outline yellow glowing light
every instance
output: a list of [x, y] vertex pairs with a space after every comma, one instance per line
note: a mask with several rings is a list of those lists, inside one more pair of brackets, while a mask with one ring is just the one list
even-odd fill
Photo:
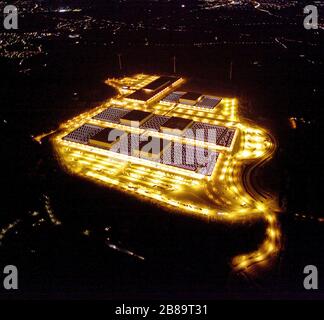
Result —
[[[96, 182], [139, 197], [143, 199], [148, 199], [169, 209], [185, 212], [207, 219], [224, 220], [234, 222], [239, 222], [251, 219], [264, 218], [268, 225], [264, 244], [256, 252], [237, 258], [233, 264], [237, 270], [247, 268], [252, 264], [270, 259], [278, 250], [280, 243], [280, 230], [276, 222], [276, 215], [262, 202], [264, 198], [258, 195], [251, 196], [246, 192], [243, 180], [243, 169], [246, 164], [257, 163], [271, 157], [274, 151], [274, 142], [269, 133], [248, 121], [240, 119], [238, 109], [239, 104], [236, 98], [226, 98], [213, 110], [202, 110], [193, 106], [166, 102], [161, 100], [185, 80], [181, 78], [179, 82], [173, 87], [169, 87], [158, 93], [151, 102], [147, 104], [129, 99], [125, 96], [136, 91], [159, 77], [141, 74], [121, 79], [110, 79], [105, 82], [115, 88], [119, 93], [116, 97], [91, 110], [84, 113], [61, 125], [59, 130], [53, 134], [51, 140], [58, 158], [62, 165], [67, 171], [81, 176]], [[93, 117], [113, 105], [130, 110], [135, 109], [166, 116], [177, 116], [201, 122], [230, 127], [236, 129], [231, 148], [221, 146], [178, 136], [172, 136], [159, 132], [152, 133], [152, 136], [170, 139], [175, 141], [211, 149], [220, 153], [213, 174], [209, 177], [185, 169], [173, 167], [160, 163], [116, 153], [88, 145], [68, 141], [61, 139], [85, 123], [118, 129], [139, 134], [145, 133], [145, 129], [129, 127], [119, 124], [113, 124], [93, 119]], [[34, 139], [39, 142], [47, 135], [40, 135]]]

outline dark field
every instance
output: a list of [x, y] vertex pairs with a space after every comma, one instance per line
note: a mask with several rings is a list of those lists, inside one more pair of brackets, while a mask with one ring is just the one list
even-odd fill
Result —
[[[0, 288], [0, 296], [24, 298], [120, 298], [131, 297], [172, 298], [319, 297], [324, 291], [312, 295], [303, 289], [303, 268], [310, 263], [324, 269], [323, 249], [324, 231], [322, 203], [323, 163], [321, 152], [323, 133], [323, 32], [317, 36], [302, 34], [302, 42], [290, 43], [288, 49], [272, 43], [194, 45], [198, 41], [206, 43], [197, 26], [181, 36], [176, 32], [154, 32], [148, 27], [149, 45], [140, 42], [141, 34], [135, 30], [121, 33], [117, 45], [103, 45], [112, 34], [87, 32], [79, 45], [61, 39], [45, 42], [48, 54], [28, 59], [20, 66], [13, 60], [0, 58], [0, 70], [3, 75], [0, 91], [0, 120], [2, 159], [1, 181], [0, 230], [14, 221], [19, 221], [0, 241], [0, 268], [7, 264], [15, 264], [20, 272], [19, 293], [8, 293]], [[231, 259], [236, 255], [252, 251], [262, 243], [265, 226], [261, 223], [232, 224], [210, 223], [189, 216], [167, 211], [152, 204], [67, 174], [58, 164], [47, 140], [40, 145], [32, 140], [32, 136], [55, 129], [59, 124], [113, 96], [116, 92], [103, 83], [106, 78], [142, 73], [173, 74], [173, 55], [177, 56], [177, 74], [193, 80], [187, 84], [189, 89], [217, 95], [236, 96], [239, 100], [241, 114], [270, 130], [276, 138], [279, 146], [275, 158], [255, 175], [261, 187], [277, 194], [283, 211], [279, 216], [282, 228], [284, 246], [275, 266], [255, 279], [233, 273], [230, 266]], [[247, 27], [241, 33], [253, 33], [252, 37], [272, 38], [279, 29]], [[110, 242], [144, 257], [145, 261], [111, 249]], [[46, 200], [62, 225], [53, 225], [45, 207]], [[283, 32], [283, 37], [295, 35], [300, 31], [286, 27]], [[291, 116], [297, 118], [297, 129], [291, 129], [288, 120]], [[238, 31], [233, 27], [228, 34], [228, 40], [237, 38]], [[117, 53], [122, 53], [123, 70], [119, 70]], [[228, 80], [231, 60], [233, 64], [232, 81]], [[219, 36], [225, 32], [219, 25], [215, 31]], [[321, 45], [312, 46], [314, 36]], [[22, 23], [31, 26], [27, 19]], [[123, 12], [120, 20], [126, 19]]]

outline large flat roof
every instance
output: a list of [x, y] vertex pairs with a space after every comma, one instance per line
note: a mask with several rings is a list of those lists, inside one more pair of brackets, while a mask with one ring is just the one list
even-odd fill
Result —
[[126, 133], [124, 131], [112, 128], [105, 128], [99, 132], [89, 139], [89, 142], [92, 144], [105, 147], [109, 147], [110, 146], [114, 143], [119, 140], [121, 136]]
[[145, 90], [142, 89], [138, 90], [126, 97], [129, 99], [137, 100], [146, 102], [147, 101], [155, 95], [155, 93], [153, 91], [147, 92]]
[[166, 76], [162, 76], [157, 79], [146, 85], [143, 89], [148, 90], [156, 91], [158, 89], [162, 86], [164, 85], [168, 85], [175, 81], [176, 80], [180, 79], [178, 78]]
[[139, 110], [133, 110], [128, 113], [120, 118], [120, 122], [123, 124], [129, 124], [133, 123], [138, 125], [142, 124], [145, 121], [149, 119], [152, 115], [150, 112], [147, 112]]
[[202, 95], [201, 93], [193, 92], [186, 92], [182, 97], [181, 95], [180, 100], [186, 100], [197, 101]]
[[192, 123], [193, 123], [193, 120], [184, 118], [176, 117], [172, 117], [162, 125], [161, 128], [164, 129], [181, 130], [181, 131], [185, 129]]
[[150, 83], [141, 89], [138, 90], [126, 97], [129, 99], [137, 100], [145, 102], [149, 100], [159, 92], [161, 91], [172, 84], [180, 79], [181, 78], [175, 77], [171, 77], [163, 76], [159, 78]]

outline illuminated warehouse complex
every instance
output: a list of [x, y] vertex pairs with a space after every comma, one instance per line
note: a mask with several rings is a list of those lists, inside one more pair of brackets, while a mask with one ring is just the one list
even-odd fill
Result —
[[258, 251], [235, 261], [235, 266], [244, 267], [254, 261], [261, 261], [278, 250], [279, 233], [274, 212], [276, 208], [275, 201], [253, 188], [249, 178], [248, 166], [253, 167], [271, 157], [275, 149], [274, 141], [269, 133], [249, 121], [238, 116], [238, 101], [234, 98], [225, 98], [197, 92], [188, 92], [181, 87], [186, 80], [180, 77], [140, 75], [118, 79], [109, 79], [106, 83], [118, 89], [118, 95], [101, 105], [62, 124], [52, 139], [55, 151], [62, 165], [70, 172], [151, 201], [173, 210], [195, 214], [210, 219], [238, 221], [262, 216], [268, 221], [267, 239]]

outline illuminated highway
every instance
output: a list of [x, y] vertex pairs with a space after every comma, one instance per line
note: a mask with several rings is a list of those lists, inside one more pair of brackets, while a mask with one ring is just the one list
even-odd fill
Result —
[[[253, 172], [266, 163], [274, 154], [277, 145], [270, 133], [251, 122], [239, 116], [237, 98], [223, 98], [221, 102], [215, 109], [199, 110], [195, 107], [185, 106], [179, 103], [163, 103], [162, 98], [184, 82], [183, 78], [173, 87], [165, 88], [163, 94], [158, 95], [155, 102], [149, 105], [131, 101], [126, 96], [157, 79], [159, 76], [140, 75], [120, 79], [110, 79], [106, 82], [118, 90], [119, 94], [105, 103], [62, 124], [52, 137], [55, 152], [62, 166], [70, 173], [79, 175], [98, 183], [152, 202], [167, 209], [171, 212], [188, 213], [216, 223], [220, 221], [227, 223], [241, 223], [263, 219], [267, 224], [264, 242], [256, 247], [255, 251], [235, 257], [232, 262], [233, 270], [253, 273], [260, 267], [270, 266], [279, 252], [281, 235], [276, 216], [278, 209], [275, 199], [253, 185]], [[220, 153], [211, 176], [202, 176], [193, 172], [116, 153], [89, 145], [81, 144], [61, 139], [71, 132], [86, 123], [125, 130], [125, 126], [118, 123], [109, 123], [92, 118], [112, 105], [126, 109], [153, 112], [157, 115], [179, 116], [208, 124], [236, 128], [234, 140], [230, 148], [196, 141], [197, 145], [207, 146]], [[171, 140], [184, 142], [188, 144], [193, 142], [182, 137], [172, 136]], [[144, 129], [127, 127], [134, 133], [142, 133]], [[158, 137], [164, 136], [159, 131], [152, 134]], [[38, 142], [44, 135], [35, 138]]]

